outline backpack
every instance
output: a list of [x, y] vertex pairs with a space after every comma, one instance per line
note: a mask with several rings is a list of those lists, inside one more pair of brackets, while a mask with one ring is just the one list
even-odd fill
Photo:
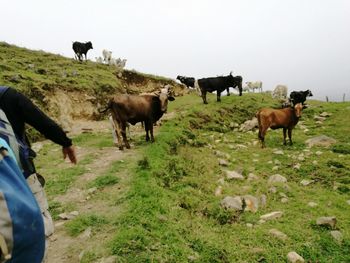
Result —
[[[45, 234], [42, 214], [34, 196], [31, 191], [19, 166], [20, 162], [18, 158], [18, 154], [20, 147], [16, 141], [11, 127], [4, 113], [0, 108], [0, 203], [0, 262], [13, 263], [20, 263], [24, 262], [37, 263], [42, 262], [45, 249]], [[11, 149], [13, 150], [16, 160], [8, 154]]]

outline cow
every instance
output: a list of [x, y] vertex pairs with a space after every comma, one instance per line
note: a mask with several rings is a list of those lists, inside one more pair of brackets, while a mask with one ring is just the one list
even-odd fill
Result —
[[103, 61], [107, 64], [109, 64], [111, 59], [112, 59], [112, 51], [109, 51], [105, 49], [103, 49], [102, 53], [103, 57]]
[[254, 82], [246, 82], [247, 85], [250, 91], [251, 89], [254, 93], [255, 92], [255, 88], [256, 90], [257, 88], [258, 92], [262, 92], [262, 83], [261, 81], [258, 81]]
[[195, 78], [191, 77], [187, 77], [178, 75], [176, 78], [178, 80], [183, 84], [187, 86], [187, 88], [195, 88]]
[[307, 97], [310, 96], [310, 97], [313, 96], [312, 92], [309, 90], [305, 90], [307, 91], [294, 91], [290, 93], [289, 100], [292, 105], [294, 105], [298, 103], [300, 103], [304, 104], [304, 101], [305, 103]]
[[233, 88], [238, 87], [239, 91], [239, 96], [242, 96], [242, 80], [243, 80], [241, 76], [232, 76], [232, 72], [227, 76], [223, 76], [207, 78], [198, 79], [198, 83], [203, 101], [204, 104], [207, 104], [206, 93], [216, 91], [217, 93], [217, 101], [220, 102], [221, 100], [220, 95], [221, 97], [221, 92], [228, 88], [233, 87]]
[[74, 41], [72, 47], [75, 53], [75, 58], [82, 62], [83, 58], [83, 55], [85, 55], [85, 60], [87, 60], [87, 54], [88, 50], [93, 49], [92, 43], [90, 41], [85, 43]]
[[[159, 120], [167, 110], [168, 101], [172, 101], [176, 99], [169, 95], [169, 91], [167, 89], [155, 95], [154, 94], [136, 95], [130, 95], [126, 94], [114, 96], [109, 102], [107, 108], [99, 112], [102, 113], [108, 110], [111, 110], [112, 117], [116, 128], [115, 131], [117, 136], [119, 149], [123, 150], [124, 147], [123, 142], [128, 149], [131, 148], [126, 136], [126, 128], [129, 123], [133, 125], [139, 122], [144, 122], [144, 125], [146, 133], [146, 141], [154, 142], [153, 129], [153, 124]], [[122, 143], [121, 137], [124, 138]]]
[[264, 108], [259, 110], [256, 114], [258, 120], [259, 130], [258, 137], [261, 142], [261, 147], [264, 148], [265, 146], [265, 136], [268, 128], [275, 129], [283, 128], [283, 135], [284, 139], [283, 140], [285, 146], [286, 144], [286, 132], [288, 129], [288, 135], [291, 146], [292, 144], [292, 130], [298, 122], [301, 115], [302, 109], [306, 107], [299, 103], [293, 107], [278, 109]]
[[287, 94], [288, 90], [287, 86], [283, 85], [277, 85], [272, 94], [273, 99], [274, 98], [285, 99], [287, 98]]

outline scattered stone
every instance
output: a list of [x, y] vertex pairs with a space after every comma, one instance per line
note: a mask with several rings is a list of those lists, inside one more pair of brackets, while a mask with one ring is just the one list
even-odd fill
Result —
[[249, 223], [248, 223], [245, 225], [249, 228], [253, 228], [253, 224]]
[[68, 215], [66, 213], [62, 213], [58, 215], [59, 219], [66, 220], [68, 220]]
[[223, 185], [225, 184], [225, 182], [224, 178], [220, 178], [217, 182], [218, 184]]
[[327, 226], [333, 229], [334, 229], [337, 222], [336, 217], [332, 216], [330, 217], [321, 217], [317, 219], [316, 224], [322, 226]]
[[299, 163], [295, 163], [297, 164], [293, 165], [293, 169], [299, 170], [301, 168], [301, 164]]
[[267, 203], [267, 196], [264, 194], [263, 193], [260, 197], [260, 203], [261, 207], [265, 207]]
[[283, 241], [286, 241], [288, 238], [288, 236], [282, 232], [276, 229], [271, 229], [269, 230], [269, 234], [270, 234], [275, 237]]
[[326, 120], [326, 118], [321, 116], [314, 116], [314, 120], [324, 122], [322, 121]]
[[304, 179], [300, 182], [301, 185], [306, 186], [310, 185], [310, 184], [314, 182], [312, 180], [308, 180]]
[[317, 151], [315, 154], [318, 156], [322, 155], [324, 153], [321, 151]]
[[304, 263], [305, 261], [300, 255], [293, 251], [294, 252], [290, 252], [287, 254], [287, 258], [288, 262], [295, 263]]
[[222, 186], [218, 186], [215, 191], [215, 196], [221, 196], [222, 192]]
[[265, 250], [263, 248], [255, 247], [256, 248], [252, 248], [251, 251], [253, 254], [261, 254], [265, 252]]
[[267, 221], [272, 220], [279, 218], [283, 215], [283, 212], [279, 211], [274, 211], [276, 212], [273, 212], [260, 216], [260, 219]]
[[282, 203], [286, 203], [290, 200], [288, 198], [284, 197], [281, 199], [281, 200]]
[[266, 223], [266, 221], [262, 219], [261, 218], [258, 222], [258, 224], [262, 224]]
[[258, 127], [258, 122], [257, 118], [254, 117], [252, 120], [248, 120], [246, 121], [242, 124], [241, 125], [239, 129], [239, 131], [245, 132], [253, 130], [253, 129]]
[[346, 202], [349, 206], [350, 204], [350, 200], [347, 200]]
[[276, 171], [279, 170], [279, 166], [274, 166], [272, 169], [272, 171]]
[[336, 242], [340, 244], [343, 240], [343, 236], [341, 232], [336, 230], [332, 231], [330, 233], [332, 237], [333, 237]]
[[277, 193], [277, 188], [275, 187], [271, 187], [270, 189], [269, 187], [269, 192], [274, 194]]
[[250, 195], [246, 195], [242, 197], [245, 201], [246, 205], [245, 211], [250, 211], [254, 213], [258, 210], [259, 206], [259, 200], [255, 197]]
[[226, 175], [227, 173], [226, 178], [229, 180], [244, 180], [244, 176], [241, 174], [235, 171], [226, 171]]
[[168, 221], [168, 218], [164, 215], [161, 214], [157, 216], [158, 220], [162, 222], [164, 222]]
[[247, 180], [250, 181], [254, 181], [259, 179], [259, 177], [252, 173], [249, 173], [247, 177]]
[[103, 258], [98, 262], [101, 263], [117, 263], [118, 261], [116, 256], [111, 256], [107, 258]]
[[274, 154], [279, 155], [284, 155], [284, 152], [281, 150], [276, 150], [272, 153]]
[[55, 227], [57, 228], [62, 226], [66, 223], [63, 221], [55, 223]]
[[85, 240], [90, 238], [92, 234], [92, 229], [91, 227], [87, 227], [89, 228], [85, 229], [85, 231], [78, 236], [78, 238], [83, 239]]
[[276, 159], [275, 161], [274, 159], [274, 163], [277, 165], [281, 165], [281, 162], [280, 161]]
[[311, 163], [314, 165], [317, 165], [318, 163], [319, 162], [315, 160]]
[[275, 174], [275, 175], [270, 176], [268, 180], [269, 185], [270, 184], [281, 183], [286, 183], [287, 181], [287, 179], [283, 176], [279, 174]]
[[318, 204], [314, 202], [310, 202], [309, 201], [308, 206], [313, 207], [314, 207], [318, 206]]
[[227, 167], [229, 164], [229, 162], [228, 161], [223, 159], [219, 159], [219, 165]]
[[221, 202], [221, 206], [226, 209], [236, 210], [237, 211], [241, 211], [242, 209], [242, 205], [243, 205], [241, 197], [237, 196], [236, 197], [226, 196]]
[[331, 113], [323, 112], [318, 116], [325, 117], [330, 117], [332, 114]]
[[79, 215], [79, 212], [77, 211], [73, 211], [69, 213], [69, 215], [74, 216], [74, 217]]
[[314, 137], [307, 140], [304, 142], [306, 143], [308, 147], [319, 146], [327, 147], [337, 142], [336, 141], [336, 140], [330, 137], [323, 135], [315, 137]]
[[90, 188], [87, 190], [88, 194], [92, 194], [96, 192], [97, 191], [97, 187], [94, 187]]

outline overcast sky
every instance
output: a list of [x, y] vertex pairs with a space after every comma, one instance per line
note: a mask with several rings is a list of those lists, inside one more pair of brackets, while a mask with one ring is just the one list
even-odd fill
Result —
[[311, 89], [315, 98], [324, 100], [326, 95], [332, 100], [342, 100], [342, 95], [346, 92], [346, 99], [350, 101], [350, 0], [344, 0], [147, 0], [30, 0], [1, 0], [0, 40], [31, 49], [42, 50], [73, 58], [72, 41], [92, 41], [94, 49], [89, 51], [88, 58], [94, 61], [96, 56], [102, 56], [102, 50], [107, 49], [113, 51], [113, 56], [128, 59], [126, 68], [152, 74], [174, 78], [178, 75], [192, 76], [197, 78], [228, 74], [232, 70], [234, 75], [241, 75], [244, 81], [263, 81], [263, 90], [272, 90], [278, 83], [287, 85], [289, 91]]

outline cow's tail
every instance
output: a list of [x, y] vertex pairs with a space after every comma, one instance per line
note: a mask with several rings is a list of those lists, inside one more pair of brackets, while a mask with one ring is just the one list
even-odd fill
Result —
[[97, 110], [100, 112], [98, 113], [104, 113], [108, 111], [108, 110], [112, 108], [112, 106], [113, 100], [110, 100], [106, 108], [105, 109], [101, 109]]
[[260, 129], [261, 125], [261, 120], [260, 111], [259, 109], [256, 113], [256, 115], [255, 115], [258, 121], [258, 126], [259, 130], [258, 134], [258, 138], [261, 139], [261, 127]]

